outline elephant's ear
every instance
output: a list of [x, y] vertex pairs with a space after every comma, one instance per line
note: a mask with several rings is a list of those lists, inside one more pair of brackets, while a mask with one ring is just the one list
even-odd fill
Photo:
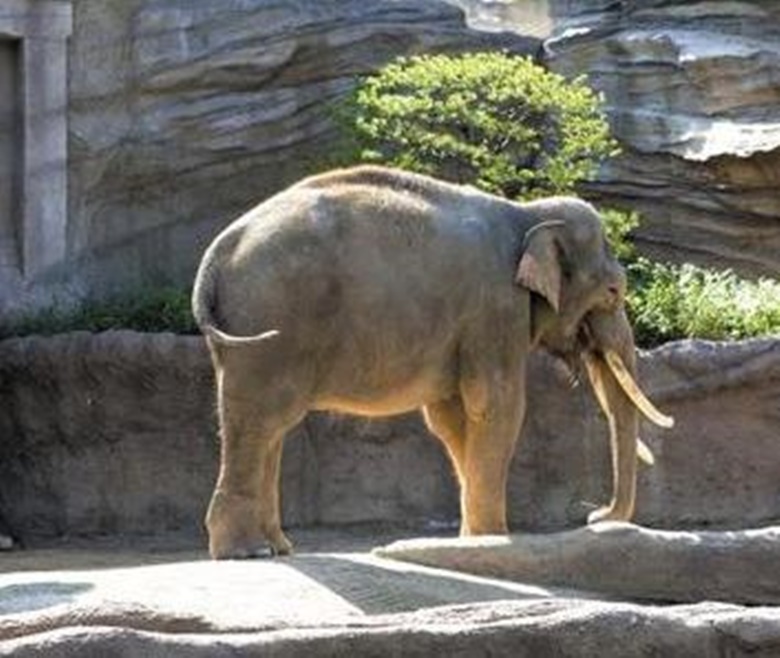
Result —
[[556, 228], [561, 226], [563, 222], [546, 222], [533, 227], [526, 236], [523, 252], [518, 267], [515, 281], [519, 284], [539, 294], [545, 298], [557, 313], [560, 308], [560, 303], [562, 280], [561, 252], [556, 235]]

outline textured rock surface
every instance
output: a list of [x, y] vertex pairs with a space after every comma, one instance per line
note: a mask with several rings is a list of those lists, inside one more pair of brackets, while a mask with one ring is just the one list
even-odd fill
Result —
[[189, 282], [205, 242], [237, 214], [305, 174], [324, 167], [333, 156], [334, 134], [330, 105], [352, 87], [357, 76], [369, 74], [398, 55], [426, 51], [450, 51], [489, 45], [534, 53], [540, 42], [508, 34], [484, 34], [466, 28], [461, 11], [443, 2], [345, 0], [341, 2], [250, 0], [214, 3], [209, 0], [173, 3], [156, 0], [73, 0], [74, 32], [71, 42], [70, 90], [71, 199], [69, 237], [70, 256], [84, 256], [77, 276], [96, 288], [141, 280]]
[[[98, 335], [77, 334], [47, 339], [17, 339], [0, 342], [0, 520], [18, 536], [98, 533], [131, 534], [177, 530], [197, 537], [218, 464], [210, 363], [201, 339], [124, 332]], [[657, 527], [754, 527], [780, 519], [780, 443], [776, 440], [780, 416], [780, 340], [767, 340], [730, 344], [682, 341], [641, 356], [641, 374], [647, 392], [678, 421], [669, 433], [643, 426], [643, 437], [656, 453], [656, 467], [641, 469], [636, 522]], [[312, 414], [286, 444], [283, 474], [284, 517], [288, 526], [376, 521], [406, 522], [431, 529], [456, 528], [458, 515], [457, 493], [444, 453], [415, 416], [374, 422]], [[581, 526], [589, 510], [607, 500], [610, 479], [605, 422], [599, 417], [587, 384], [572, 390], [553, 360], [540, 356], [532, 361], [529, 417], [512, 466], [509, 490], [511, 522], [515, 528], [545, 530]]]
[[527, 583], [572, 587], [609, 596], [661, 601], [694, 602], [702, 600], [714, 600], [777, 606], [780, 602], [780, 576], [776, 567], [780, 562], [780, 527], [734, 532], [691, 532], [650, 530], [629, 524], [605, 523], [566, 532], [544, 535], [513, 535], [509, 537], [488, 537], [402, 540], [375, 551], [377, 555], [434, 567]]
[[[61, 571], [51, 562], [45, 571], [0, 574], [0, 655], [9, 657], [94, 655], [195, 656], [273, 655], [278, 656], [446, 655], [627, 657], [652, 655], [675, 656], [737, 656], [774, 655], [780, 647], [780, 610], [773, 608], [706, 602], [684, 605], [645, 605], [624, 601], [600, 601], [574, 591], [563, 592], [505, 580], [480, 577], [385, 560], [358, 552], [333, 553], [321, 547], [320, 552], [301, 554], [288, 559], [271, 561], [211, 562], [169, 554], [170, 564]], [[608, 577], [611, 564], [603, 567]]]
[[210, 367], [205, 348], [198, 339], [177, 338], [172, 335], [147, 336], [131, 333], [92, 335], [85, 333], [56, 338], [4, 342], [0, 381], [0, 469], [2, 512], [8, 526], [20, 534], [54, 535], [85, 531], [89, 533], [146, 532], [182, 527], [197, 531], [195, 511], [203, 507], [207, 481], [213, 477], [218, 448], [211, 422], [213, 405]]
[[351, 620], [338, 626], [272, 629], [257, 633], [192, 634], [147, 632], [121, 628], [100, 627], [92, 629], [76, 627], [7, 642], [3, 655], [16, 658], [45, 655], [49, 658], [83, 655], [89, 650], [94, 655], [157, 655], [172, 658], [185, 657], [226, 658], [272, 654], [286, 658], [357, 655], [395, 655], [427, 657], [434, 655], [483, 655], [531, 658], [542, 655], [551, 656], [637, 658], [648, 655], [709, 657], [771, 655], [778, 650], [778, 613], [771, 609], [748, 609], [716, 604], [658, 610], [630, 605], [576, 604], [565, 602], [534, 604], [500, 603], [448, 608], [403, 615], [383, 616], [362, 624]]
[[630, 1], [624, 2], [551, 0], [557, 32], [546, 44], [548, 59], [554, 69], [570, 74], [587, 73], [593, 85], [605, 93], [613, 127], [624, 148], [624, 155], [606, 168], [592, 191], [608, 200], [641, 210], [647, 220], [639, 235], [646, 252], [731, 266], [755, 274], [780, 275], [780, 173], [780, 5], [770, 0], [743, 2]]

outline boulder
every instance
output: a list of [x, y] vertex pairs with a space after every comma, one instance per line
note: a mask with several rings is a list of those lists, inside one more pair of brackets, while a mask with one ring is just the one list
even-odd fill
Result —
[[666, 602], [695, 602], [703, 600], [716, 600], [755, 605], [780, 605], [780, 577], [776, 569], [780, 559], [780, 527], [721, 532], [659, 531], [624, 523], [607, 522], [562, 533], [497, 537], [442, 538], [402, 540], [375, 550], [376, 555], [444, 569], [519, 582], [573, 588], [597, 593], [607, 597]]
[[587, 187], [587, 192], [605, 203], [640, 210], [645, 220], [637, 234], [642, 250], [656, 257], [732, 267], [750, 275], [780, 275], [780, 197], [774, 192], [780, 184], [780, 45], [780, 6], [769, 0], [745, 2], [687, 2], [683, 1], [625, 2], [550, 0], [556, 32], [545, 44], [546, 61], [553, 69], [567, 75], [587, 74], [593, 86], [604, 93], [612, 127], [623, 148], [623, 155], [603, 168], [597, 181]]
[[[109, 331], [0, 341], [0, 517], [14, 536], [27, 541], [64, 535], [136, 535], [177, 532], [202, 542], [201, 523], [217, 472], [218, 448], [211, 365], [202, 338]], [[640, 469], [636, 522], [656, 528], [742, 528], [773, 524], [780, 515], [778, 412], [780, 393], [780, 340], [767, 339], [730, 343], [679, 341], [640, 355], [640, 379], [651, 398], [678, 420], [670, 432], [642, 425], [642, 436], [656, 455], [655, 467]], [[313, 413], [288, 437], [283, 462], [283, 513], [286, 526], [383, 522], [409, 524], [416, 533], [458, 529], [458, 497], [452, 470], [439, 444], [429, 436], [417, 414], [376, 421]], [[549, 356], [535, 355], [529, 375], [529, 414], [512, 464], [508, 495], [512, 528], [527, 531], [551, 531], [582, 526], [589, 511], [607, 501], [611, 479], [606, 426], [587, 384], [572, 388], [567, 371]]]

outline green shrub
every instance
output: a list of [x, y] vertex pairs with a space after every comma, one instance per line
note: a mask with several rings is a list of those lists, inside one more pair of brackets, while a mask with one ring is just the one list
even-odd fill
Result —
[[633, 262], [636, 258], [636, 252], [635, 247], [631, 239], [630, 232], [639, 226], [640, 221], [639, 216], [636, 212], [625, 211], [616, 209], [601, 209], [600, 214], [603, 220], [603, 227], [607, 241], [614, 255], [624, 264]]
[[[780, 282], [765, 279], [754, 282], [740, 278], [731, 271], [720, 272], [688, 264], [680, 266], [655, 263], [643, 258], [635, 258], [627, 264], [629, 283], [627, 306], [639, 346], [650, 347], [672, 340], [695, 337], [717, 340], [729, 340], [768, 335], [780, 335]], [[96, 332], [114, 329], [129, 329], [144, 332], [171, 332], [181, 334], [196, 334], [198, 330], [191, 313], [189, 290], [162, 288], [115, 296], [105, 300], [87, 302], [78, 308], [67, 310], [51, 308], [19, 320], [11, 325], [0, 328], [0, 338], [33, 334], [48, 335], [78, 330]], [[608, 233], [611, 225], [618, 243], [624, 242], [625, 232], [637, 221], [635, 216], [608, 212]]]
[[55, 306], [18, 319], [0, 329], [0, 338], [35, 334], [48, 335], [79, 330], [97, 332], [115, 329], [127, 329], [145, 332], [170, 332], [182, 334], [198, 333], [198, 329], [191, 312], [189, 291], [166, 287], [157, 289], [149, 288], [137, 292], [120, 294], [101, 300], [86, 302], [74, 308], [63, 308]]
[[528, 198], [572, 192], [576, 183], [593, 176], [600, 162], [617, 152], [617, 144], [610, 136], [600, 97], [586, 85], [583, 78], [569, 81], [534, 64], [530, 59], [503, 53], [487, 52], [452, 56], [442, 55], [401, 58], [359, 84], [346, 110], [339, 115], [356, 147], [349, 159], [387, 164], [478, 187], [509, 198]]
[[629, 289], [627, 304], [638, 344], [649, 347], [675, 339], [696, 337], [705, 339], [728, 340], [780, 334], [780, 282], [764, 278], [756, 282], [738, 277], [732, 270], [719, 271], [698, 267], [692, 264], [667, 265], [640, 258], [628, 265]]

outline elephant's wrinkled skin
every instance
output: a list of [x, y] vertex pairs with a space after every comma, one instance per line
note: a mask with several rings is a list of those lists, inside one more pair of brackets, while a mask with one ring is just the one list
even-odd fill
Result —
[[421, 407], [429, 429], [446, 445], [461, 487], [462, 535], [507, 532], [505, 495], [508, 466], [524, 417], [526, 360], [532, 348], [545, 348], [575, 365], [581, 355], [611, 425], [615, 492], [609, 505], [591, 515], [591, 519], [630, 519], [634, 508], [638, 412], [608, 368], [604, 353], [616, 351], [631, 373], [634, 369], [634, 343], [623, 309], [626, 277], [606, 246], [598, 215], [591, 206], [575, 198], [555, 198], [522, 205], [427, 177], [376, 167], [359, 167], [308, 178], [256, 207], [223, 230], [203, 256], [193, 295], [194, 313], [208, 341], [216, 371], [222, 444], [220, 473], [207, 516], [211, 555], [217, 558], [251, 556], [269, 543], [273, 551], [286, 554], [291, 547], [281, 528], [279, 500], [280, 459], [284, 435], [311, 410], [332, 410], [371, 416], [396, 414]]

